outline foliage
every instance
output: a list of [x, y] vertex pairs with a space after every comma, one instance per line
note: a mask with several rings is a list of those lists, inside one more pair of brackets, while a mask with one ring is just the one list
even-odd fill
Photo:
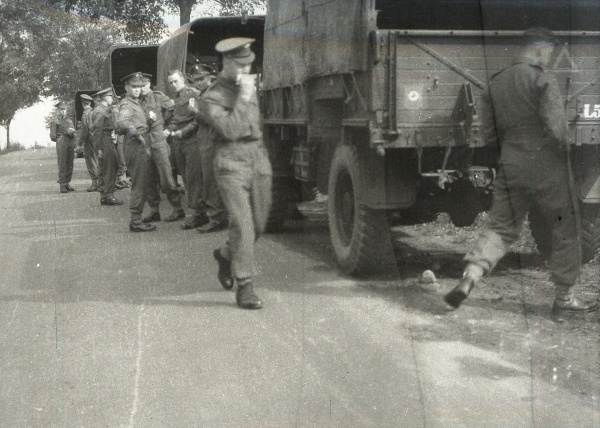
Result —
[[12, 143], [8, 145], [3, 149], [0, 150], [0, 155], [8, 154], [8, 153], [17, 151], [21, 151], [26, 149], [26, 147], [21, 144], [17, 142], [12, 142]]
[[267, 0], [164, 0], [165, 5], [169, 10], [180, 14], [180, 26], [191, 21], [191, 13], [194, 7], [201, 7], [210, 14], [215, 13], [221, 15], [240, 15], [245, 11], [251, 14], [260, 9], [264, 9]]
[[52, 39], [60, 28], [56, 23], [54, 13], [46, 7], [41, 6], [39, 2], [34, 0], [25, 0], [18, 2], [0, 2], [0, 100], [0, 125], [7, 126], [14, 116], [17, 110], [28, 107], [38, 101], [39, 96], [43, 90], [44, 76], [49, 63]]
[[51, 65], [47, 71], [46, 90], [47, 94], [65, 100], [71, 99], [77, 90], [88, 89], [101, 89], [106, 58], [112, 47], [122, 41], [120, 32], [112, 24], [100, 22], [94, 22], [87, 18], [77, 18], [78, 25], [72, 25], [69, 30], [56, 42], [52, 56]]
[[165, 32], [165, 26], [162, 20], [163, 10], [163, 0], [46, 0], [47, 3], [64, 12], [87, 17], [94, 22], [110, 22], [117, 25], [122, 34], [123, 38], [129, 42], [138, 43], [157, 43]]

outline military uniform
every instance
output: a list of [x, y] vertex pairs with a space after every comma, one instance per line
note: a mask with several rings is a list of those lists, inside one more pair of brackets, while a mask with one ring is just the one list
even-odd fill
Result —
[[[101, 194], [101, 205], [119, 205], [123, 202], [114, 197], [115, 184], [117, 167], [117, 156], [115, 142], [115, 130], [116, 110], [111, 106], [106, 106], [102, 103], [98, 103], [92, 112], [90, 120], [91, 124], [90, 130], [95, 152], [100, 160], [101, 164], [99, 179], [99, 190]], [[94, 95], [101, 97], [112, 90], [107, 88]], [[103, 154], [100, 156], [100, 150]]]
[[[154, 230], [155, 226], [143, 227], [142, 218], [143, 209], [147, 198], [148, 177], [151, 160], [149, 143], [151, 139], [149, 134], [148, 117], [142, 105], [142, 100], [128, 95], [121, 101], [117, 122], [118, 132], [124, 135], [124, 149], [126, 162], [131, 178], [130, 207], [131, 218], [130, 231], [145, 231]], [[141, 73], [133, 73], [122, 80], [127, 84], [143, 86], [144, 82]]]
[[159, 209], [160, 200], [159, 187], [165, 192], [170, 203], [173, 208], [173, 213], [164, 221], [173, 221], [185, 217], [181, 201], [181, 194], [175, 183], [171, 172], [170, 153], [170, 148], [163, 133], [165, 116], [170, 119], [174, 105], [173, 101], [159, 91], [154, 91], [142, 96], [142, 106], [148, 115], [153, 112], [155, 119], [150, 121], [149, 129], [151, 158], [148, 180], [147, 201], [151, 209], [149, 220], [156, 221], [160, 220]]
[[[70, 184], [73, 172], [75, 141], [75, 132], [72, 120], [60, 114], [52, 119], [50, 126], [50, 137], [52, 141], [56, 142], [56, 147], [58, 166], [58, 181], [61, 193], [76, 190]], [[60, 109], [66, 109], [66, 103], [60, 102], [55, 105]]]
[[553, 282], [570, 287], [574, 284], [579, 274], [579, 256], [575, 212], [569, 187], [566, 150], [567, 138], [567, 122], [564, 106], [557, 82], [552, 73], [532, 63], [526, 58], [517, 58], [512, 66], [493, 77], [486, 102], [491, 103], [495, 115], [496, 127], [501, 144], [500, 168], [494, 186], [494, 203], [489, 214], [490, 224], [473, 249], [466, 255], [465, 260], [480, 265], [487, 272], [491, 271], [510, 246], [518, 239], [522, 224], [531, 207], [535, 205], [551, 227], [553, 248], [550, 266]]
[[188, 206], [192, 212], [192, 217], [182, 228], [193, 228], [207, 222], [206, 210], [202, 196], [202, 176], [199, 143], [197, 139], [198, 126], [195, 115], [188, 107], [190, 99], [195, 99], [200, 93], [195, 89], [185, 86], [174, 98], [174, 107], [173, 114], [167, 129], [173, 133], [179, 131], [181, 136], [171, 136], [171, 147], [177, 168], [183, 179], [186, 192]]
[[[249, 99], [242, 97], [241, 86], [237, 85], [235, 80], [222, 73], [204, 95], [206, 106], [206, 121], [213, 129], [216, 148], [214, 166], [219, 190], [227, 211], [229, 221], [227, 242], [219, 249], [214, 251], [214, 255], [219, 264], [219, 279], [225, 288], [230, 288], [234, 279], [238, 286], [236, 296], [237, 303], [241, 308], [254, 309], [262, 307], [262, 303], [252, 290], [252, 279], [256, 272], [254, 250], [255, 243], [264, 230], [271, 204], [272, 170], [263, 140], [258, 100], [255, 91]], [[241, 64], [251, 64], [255, 56], [249, 48], [254, 39], [235, 38], [222, 41], [215, 48], [226, 57]]]
[[523, 32], [527, 50], [522, 57], [517, 57], [511, 66], [493, 76], [488, 89], [482, 100], [483, 135], [487, 142], [499, 141], [501, 150], [498, 175], [494, 185], [494, 202], [489, 214], [489, 224], [464, 259], [469, 263], [460, 283], [443, 298], [451, 306], [458, 307], [468, 295], [481, 275], [490, 272], [518, 238], [524, 220], [533, 205], [550, 227], [552, 238], [552, 253], [550, 261], [551, 279], [556, 284], [556, 296], [552, 312], [583, 312], [594, 309], [596, 305], [589, 305], [574, 296], [571, 290], [579, 276], [580, 260], [576, 212], [569, 182], [567, 124], [565, 106], [555, 76], [541, 65], [548, 62], [555, 43], [550, 32], [542, 27]]
[[[88, 172], [92, 181], [92, 186], [87, 189], [89, 192], [98, 190], [98, 161], [93, 146], [90, 129], [91, 127], [91, 118], [92, 106], [85, 106], [82, 114], [81, 121], [81, 128], [79, 145], [83, 147], [84, 156]], [[91, 97], [84, 94], [80, 98], [92, 101]]]

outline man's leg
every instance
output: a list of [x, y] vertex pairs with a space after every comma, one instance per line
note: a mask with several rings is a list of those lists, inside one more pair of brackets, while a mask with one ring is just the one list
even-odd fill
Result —
[[160, 187], [167, 196], [167, 198], [173, 209], [171, 213], [164, 221], [174, 221], [185, 218], [185, 213], [182, 207], [181, 195], [180, 191], [176, 188], [175, 183], [171, 175], [171, 167], [169, 159], [169, 148], [166, 142], [163, 143], [152, 148], [152, 154], [154, 166], [154, 171], [157, 188], [160, 181]]
[[92, 185], [87, 189], [88, 192], [92, 192], [98, 190], [98, 164], [97, 160], [96, 155], [93, 149], [91, 141], [85, 141], [83, 145], [84, 156], [88, 172], [92, 181]]
[[131, 219], [129, 227], [131, 232], [142, 232], [151, 231], [157, 229], [153, 224], [142, 223], [142, 215], [146, 197], [148, 177], [148, 173], [150, 165], [150, 157], [144, 148], [142, 148], [137, 140], [133, 141], [127, 141], [125, 144], [125, 154], [127, 165], [131, 178], [130, 207]]
[[202, 198], [204, 202], [206, 211], [209, 221], [206, 225], [197, 228], [198, 232], [203, 233], [208, 233], [224, 229], [227, 224], [227, 215], [216, 180], [214, 169], [214, 164], [215, 148], [214, 144], [205, 143], [200, 145], [200, 154], [202, 181]]
[[58, 169], [58, 182], [60, 185], [60, 193], [67, 193], [68, 191], [66, 187], [67, 181], [67, 161], [66, 156], [67, 145], [63, 141], [62, 137], [58, 137], [56, 144], [56, 148]]
[[[199, 145], [195, 142], [186, 143], [180, 142], [180, 151], [184, 160], [184, 181], [186, 192], [188, 206], [191, 212], [191, 218], [182, 225], [182, 229], [189, 229], [199, 227], [209, 222], [208, 218], [206, 214], [206, 208], [202, 196], [202, 175]], [[178, 163], [178, 168], [181, 172], [181, 167]]]

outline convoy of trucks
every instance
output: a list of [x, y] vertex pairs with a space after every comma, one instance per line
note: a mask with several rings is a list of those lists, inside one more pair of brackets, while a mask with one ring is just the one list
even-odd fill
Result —
[[[266, 16], [200, 18], [184, 25], [159, 46], [117, 47], [109, 57], [106, 87], [112, 85], [121, 95], [120, 78], [136, 70], [156, 75], [156, 87], [169, 95], [165, 74], [172, 69], [186, 71], [197, 62], [219, 67], [219, 59], [213, 45], [223, 38], [239, 36], [256, 38], [254, 72], [260, 75], [265, 139], [274, 169], [273, 206], [267, 227], [272, 231], [280, 230], [295, 204], [312, 197], [314, 187], [328, 196], [328, 219], [332, 248], [341, 270], [350, 274], [378, 273], [396, 267], [391, 227], [398, 224], [415, 224], [434, 220], [439, 212], [447, 212], [455, 226], [471, 225], [479, 213], [490, 208], [498, 148], [483, 141], [478, 105], [482, 92], [493, 74], [510, 64], [520, 45], [520, 33], [527, 28], [540, 25], [550, 28], [561, 42], [552, 63], [565, 98], [570, 130], [571, 161], [582, 220], [583, 259], [590, 260], [600, 247], [600, 20], [600, 4], [592, 0], [402, 0], [268, 0]], [[530, 218], [532, 232], [542, 256], [549, 252], [548, 229], [532, 211]]]

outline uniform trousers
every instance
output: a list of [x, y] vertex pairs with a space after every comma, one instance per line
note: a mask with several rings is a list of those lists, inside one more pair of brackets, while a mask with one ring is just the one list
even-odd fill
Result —
[[117, 176], [124, 176], [127, 170], [125, 157], [124, 154], [124, 137], [118, 135], [116, 147], [118, 165], [117, 172]]
[[208, 218], [218, 223], [222, 223], [226, 220], [227, 216], [218, 186], [215, 174], [214, 162], [216, 150], [216, 145], [210, 141], [208, 142], [202, 142], [199, 147], [202, 173], [202, 198], [204, 202], [206, 211]]
[[85, 161], [87, 169], [91, 179], [94, 181], [98, 181], [98, 162], [96, 154], [93, 148], [92, 142], [88, 138], [83, 144], [83, 148]]
[[175, 210], [182, 208], [181, 195], [175, 184], [171, 169], [171, 164], [169, 159], [170, 155], [170, 149], [166, 141], [162, 141], [157, 143], [153, 143], [151, 149], [151, 161], [148, 176], [147, 203], [151, 208], [152, 212], [159, 212], [159, 204], [161, 199], [158, 187], [160, 187], [166, 194], [169, 202]]
[[228, 216], [228, 238], [226, 242], [220, 249], [221, 255], [232, 262], [232, 275], [238, 279], [251, 279], [256, 272], [255, 265], [254, 249], [255, 243], [263, 232], [266, 224], [271, 204], [272, 169], [264, 145], [261, 141], [243, 143], [225, 143], [217, 146], [214, 163], [215, 173], [218, 185]]
[[202, 163], [198, 141], [194, 139], [182, 140], [178, 138], [174, 138], [171, 147], [174, 151], [177, 168], [183, 179], [186, 192], [188, 206], [191, 211], [192, 215], [197, 216], [206, 213], [206, 209], [202, 194], [203, 190], [202, 175]]
[[125, 139], [124, 146], [124, 151], [127, 169], [130, 174], [131, 183], [130, 200], [131, 223], [141, 223], [144, 205], [147, 199], [148, 179], [151, 161], [151, 156], [147, 147], [141, 145], [138, 138], [132, 139]]
[[56, 147], [58, 166], [58, 183], [63, 184], [71, 183], [70, 182], [72, 178], [74, 161], [74, 150], [75, 146], [72, 138], [61, 136], [57, 140]]
[[580, 271], [580, 251], [577, 231], [576, 216], [571, 197], [566, 159], [552, 153], [532, 152], [524, 152], [514, 156], [515, 162], [505, 162], [501, 165], [497, 179], [494, 185], [494, 202], [489, 214], [489, 225], [476, 242], [473, 249], [465, 256], [465, 261], [481, 266], [488, 274], [518, 238], [525, 218], [533, 204], [550, 227], [552, 238], [552, 253], [550, 261], [551, 279], [557, 286], [570, 287], [575, 284]]
[[99, 162], [98, 177], [99, 190], [102, 198], [113, 196], [115, 187], [116, 173], [118, 165], [116, 147], [113, 141], [112, 136], [110, 131], [103, 131], [102, 140], [102, 158], [98, 158]]

